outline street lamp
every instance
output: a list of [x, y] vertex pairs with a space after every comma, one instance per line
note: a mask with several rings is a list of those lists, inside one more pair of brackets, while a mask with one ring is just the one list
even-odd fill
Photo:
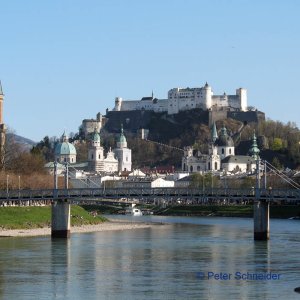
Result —
[[8, 195], [9, 185], [9, 176], [7, 173], [6, 180], [6, 191]]

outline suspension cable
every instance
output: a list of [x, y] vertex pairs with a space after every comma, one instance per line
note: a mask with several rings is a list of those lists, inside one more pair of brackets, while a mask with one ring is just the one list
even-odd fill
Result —
[[[89, 182], [90, 182], [96, 186], [97, 187], [101, 188], [101, 185], [100, 185], [94, 181], [88, 178]], [[75, 178], [77, 179], [81, 182], [84, 183], [88, 188], [89, 186], [89, 185], [86, 181], [79, 178]], [[71, 168], [76, 171], [80, 171], [78, 170], [74, 167], [67, 163], [69, 168]]]
[[265, 161], [270, 171], [274, 172], [274, 173], [293, 187], [297, 189], [300, 189], [300, 185], [289, 177], [280, 171], [275, 167], [267, 161]]

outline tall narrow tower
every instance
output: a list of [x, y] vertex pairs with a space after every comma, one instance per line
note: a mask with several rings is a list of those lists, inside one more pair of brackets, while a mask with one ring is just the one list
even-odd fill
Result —
[[97, 131], [96, 127], [91, 137], [90, 144], [88, 150], [88, 154], [89, 168], [91, 171], [98, 172], [104, 171], [104, 150], [102, 146], [101, 145], [101, 139], [100, 135]]
[[131, 149], [127, 148], [127, 142], [123, 129], [123, 125], [121, 125], [121, 132], [119, 138], [117, 142], [117, 148], [115, 149], [114, 150], [115, 155], [118, 160], [118, 170], [119, 172], [126, 171], [131, 171], [132, 167], [131, 153]]
[[2, 88], [1, 81], [0, 82], [0, 165], [2, 169], [4, 166], [5, 148], [5, 139], [6, 129], [5, 125], [3, 121], [3, 104], [4, 96]]

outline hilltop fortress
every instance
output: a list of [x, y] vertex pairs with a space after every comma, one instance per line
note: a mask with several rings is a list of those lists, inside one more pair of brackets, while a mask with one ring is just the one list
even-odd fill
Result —
[[216, 108], [227, 108], [232, 111], [248, 111], [247, 102], [247, 90], [242, 88], [237, 89], [235, 95], [228, 95], [225, 93], [222, 95], [214, 95], [211, 87], [206, 83], [202, 88], [174, 88], [168, 91], [168, 99], [158, 99], [153, 97], [145, 97], [140, 100], [124, 100], [118, 96], [115, 101], [114, 111], [125, 111], [144, 110], [156, 112], [166, 112], [170, 115], [179, 113], [181, 111], [189, 110], [197, 108], [204, 110], [208, 110]]
[[[161, 99], [155, 98], [153, 94], [149, 97], [144, 97], [139, 100], [124, 100], [120, 97], [115, 98], [115, 103], [113, 109], [107, 109], [105, 117], [98, 112], [96, 119], [87, 119], [83, 120], [80, 129], [83, 136], [86, 136], [94, 131], [96, 127], [98, 131], [104, 128], [109, 132], [118, 132], [121, 122], [124, 126], [124, 129], [133, 133], [137, 133], [142, 128], [149, 128], [152, 118], [162, 118], [174, 123], [174, 119], [187, 118], [195, 117], [199, 122], [210, 126], [217, 121], [229, 118], [248, 123], [257, 123], [265, 118], [264, 113], [259, 111], [248, 105], [247, 100], [247, 90], [243, 88], [238, 88], [235, 95], [228, 95], [224, 93], [221, 95], [214, 95], [211, 86], [206, 83], [203, 87], [189, 88], [173, 88], [168, 91], [168, 95], [166, 99]], [[178, 119], [177, 122], [182, 123]]]

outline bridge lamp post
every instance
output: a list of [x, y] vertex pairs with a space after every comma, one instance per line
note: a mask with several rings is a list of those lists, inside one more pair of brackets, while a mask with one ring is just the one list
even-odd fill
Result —
[[18, 187], [19, 199], [20, 197], [20, 175], [18, 175]]
[[264, 189], [267, 189], [267, 169], [266, 160], [264, 160]]
[[9, 187], [9, 176], [7, 173], [6, 180], [6, 191], [8, 195]]
[[69, 185], [69, 179], [68, 181], [69, 173], [68, 162], [66, 162], [65, 167], [65, 189], [68, 189]]

